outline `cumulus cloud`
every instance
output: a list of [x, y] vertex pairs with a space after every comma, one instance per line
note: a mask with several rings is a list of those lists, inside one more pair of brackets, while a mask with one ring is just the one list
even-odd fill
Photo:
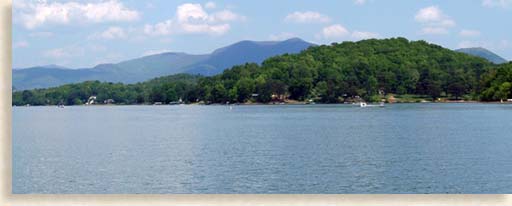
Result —
[[147, 23], [144, 28], [144, 33], [154, 36], [164, 35], [168, 35], [176, 33], [201, 34], [222, 35], [229, 31], [231, 26], [230, 26], [229, 22], [240, 21], [244, 21], [246, 17], [235, 13], [227, 9], [217, 12], [209, 13], [204, 10], [202, 5], [186, 3], [178, 6], [175, 17], [152, 25]]
[[298, 23], [327, 23], [331, 21], [331, 19], [326, 15], [316, 12], [312, 11], [308, 11], [302, 12], [297, 11], [287, 15], [284, 20], [285, 22]]
[[333, 24], [335, 25], [328, 26], [323, 28], [321, 34], [324, 38], [329, 39], [341, 38], [345, 37], [349, 35], [349, 31], [346, 28], [339, 24]]
[[483, 6], [485, 7], [494, 8], [494, 7], [509, 8], [512, 4], [512, 0], [483, 0], [482, 3]]
[[470, 30], [464, 29], [459, 32], [459, 34], [460, 36], [465, 37], [477, 37], [481, 35], [481, 32], [477, 30]]
[[85, 52], [83, 48], [74, 46], [70, 47], [62, 48], [57, 48], [44, 51], [43, 54], [44, 57], [50, 58], [58, 60], [64, 60], [70, 58], [79, 56], [84, 55]]
[[315, 36], [320, 39], [335, 40], [359, 40], [376, 38], [380, 38], [380, 34], [372, 32], [366, 31], [359, 31], [357, 30], [351, 31], [342, 25], [338, 24], [334, 24], [323, 28], [321, 32]]
[[124, 28], [113, 26], [106, 29], [107, 30], [97, 33], [96, 33], [89, 37], [92, 39], [123, 39], [127, 37], [127, 34]]
[[168, 35], [172, 33], [173, 31], [173, 20], [165, 20], [167, 21], [160, 22], [154, 25], [148, 25], [150, 24], [145, 25], [144, 29], [144, 33], [149, 35], [156, 36]]
[[444, 14], [443, 11], [436, 6], [431, 6], [429, 7], [423, 8], [418, 11], [415, 16], [415, 20], [420, 23], [423, 27], [421, 31], [422, 34], [431, 34], [435, 35], [440, 34], [449, 34], [449, 28], [453, 27], [457, 24], [452, 18]]
[[117, 0], [101, 1], [93, 3], [65, 2], [66, 3], [56, 2], [49, 3], [45, 0], [37, 1], [31, 1], [17, 0], [15, 4], [13, 4], [13, 10], [15, 22], [20, 22], [26, 29], [33, 29], [48, 24], [69, 24], [73, 22], [90, 23], [117, 22], [130, 21], [139, 20], [139, 15], [138, 11], [127, 8], [122, 3]]

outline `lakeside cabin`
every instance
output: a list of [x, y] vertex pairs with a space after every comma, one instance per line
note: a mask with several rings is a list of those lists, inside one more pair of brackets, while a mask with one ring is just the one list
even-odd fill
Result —
[[104, 104], [113, 104], [116, 102], [112, 99], [106, 99], [108, 100], [104, 100]]
[[96, 101], [97, 97], [95, 96], [90, 96], [87, 101], [86, 104], [87, 105], [91, 105], [96, 103]]

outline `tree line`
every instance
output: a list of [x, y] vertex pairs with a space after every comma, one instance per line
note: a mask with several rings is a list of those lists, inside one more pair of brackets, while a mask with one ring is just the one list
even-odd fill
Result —
[[75, 84], [69, 84], [54, 88], [19, 91], [13, 93], [13, 105], [51, 105], [60, 104], [73, 105], [82, 104], [91, 96], [97, 96], [98, 103], [111, 98], [116, 104], [151, 104], [156, 102], [169, 103], [181, 100], [187, 103], [201, 102], [210, 103], [243, 103], [250, 101], [265, 103], [273, 101], [293, 100], [302, 101], [310, 100], [323, 103], [340, 103], [358, 96], [368, 101], [377, 100], [385, 94], [403, 95], [407, 94], [428, 96], [434, 100], [439, 97], [488, 101], [512, 98], [512, 63], [496, 65], [484, 59], [457, 52], [423, 41], [410, 41], [404, 38], [393, 38], [380, 40], [373, 39], [356, 42], [347, 42], [311, 47], [298, 54], [286, 54], [269, 58], [260, 65], [252, 63], [235, 66], [218, 75], [208, 77], [186, 74], [171, 75], [135, 84], [107, 83], [96, 81], [91, 81]]

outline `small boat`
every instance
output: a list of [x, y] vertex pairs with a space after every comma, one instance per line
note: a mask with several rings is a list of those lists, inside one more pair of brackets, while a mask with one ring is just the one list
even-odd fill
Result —
[[374, 104], [368, 104], [364, 102], [362, 102], [358, 105], [362, 108], [371, 107], [382, 107], [386, 106], [384, 104], [384, 102], [382, 102], [379, 104], [378, 105]]
[[62, 104], [60, 104], [56, 107], [60, 108], [64, 108], [64, 105]]

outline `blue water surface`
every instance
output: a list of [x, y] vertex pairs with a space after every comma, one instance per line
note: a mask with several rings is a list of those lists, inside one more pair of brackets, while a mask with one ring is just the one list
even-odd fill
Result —
[[395, 104], [380, 108], [361, 108], [350, 105], [287, 105], [235, 106], [170, 106], [78, 106], [62, 108], [52, 107], [13, 107], [12, 193], [132, 194], [203, 193], [369, 193], [512, 193], [512, 105], [490, 104]]

